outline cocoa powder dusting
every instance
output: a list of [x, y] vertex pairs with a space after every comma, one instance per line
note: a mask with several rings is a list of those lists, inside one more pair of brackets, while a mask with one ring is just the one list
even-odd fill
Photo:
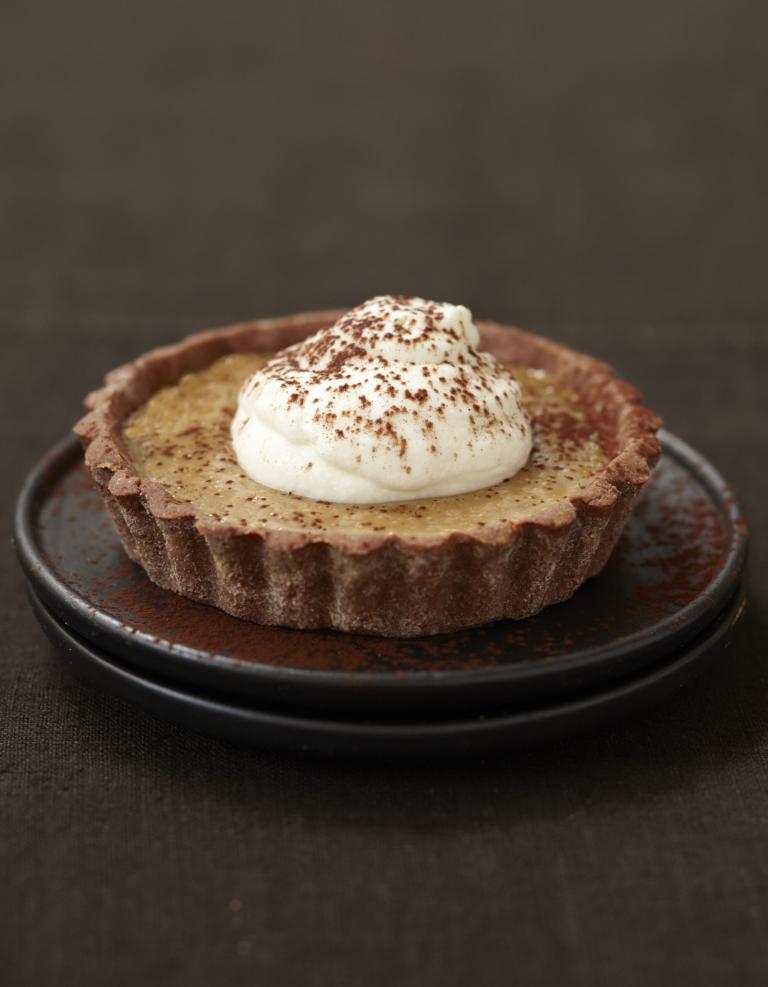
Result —
[[649, 483], [617, 549], [603, 574], [584, 585], [571, 600], [524, 621], [498, 623], [469, 631], [407, 641], [321, 631], [307, 632], [265, 627], [243, 621], [156, 587], [124, 554], [99, 495], [78, 460], [53, 485], [41, 511], [39, 533], [41, 547], [61, 580], [74, 589], [92, 609], [108, 614], [130, 634], [165, 647], [196, 653], [198, 661], [215, 654], [240, 664], [256, 663], [281, 668], [386, 674], [411, 670], [428, 671], [469, 670], [551, 658], [637, 632], [659, 618], [672, 617], [706, 591], [720, 570], [729, 537], [724, 516], [691, 474], [667, 457]]

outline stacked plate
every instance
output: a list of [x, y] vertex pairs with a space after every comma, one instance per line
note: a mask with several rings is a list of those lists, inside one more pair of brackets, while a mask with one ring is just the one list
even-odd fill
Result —
[[78, 445], [70, 439], [53, 449], [30, 475], [19, 497], [15, 526], [17, 550], [28, 581], [32, 606], [47, 635], [88, 678], [155, 713], [201, 731], [247, 744], [315, 753], [386, 758], [476, 754], [549, 740], [609, 723], [650, 706], [676, 691], [724, 649], [744, 606], [741, 580], [746, 550], [746, 529], [732, 494], [716, 471], [682, 441], [665, 433], [663, 457], [607, 568], [568, 601], [523, 622], [503, 622], [454, 634], [410, 640], [260, 627], [157, 588], [124, 555], [98, 494], [83, 468]]

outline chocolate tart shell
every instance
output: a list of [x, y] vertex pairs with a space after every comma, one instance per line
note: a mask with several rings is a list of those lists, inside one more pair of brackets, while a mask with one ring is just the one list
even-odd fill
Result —
[[124, 421], [156, 391], [232, 352], [276, 352], [335, 322], [341, 310], [243, 323], [194, 335], [175, 345], [159, 348], [108, 374], [103, 388], [86, 397], [87, 414], [74, 427], [85, 449], [85, 463], [98, 486], [128, 555], [161, 587], [217, 607], [238, 618], [301, 629], [329, 628], [388, 636], [410, 637], [452, 631], [506, 618], [522, 619], [571, 596], [584, 581], [602, 570], [659, 455], [659, 419], [642, 405], [639, 391], [615, 377], [609, 366], [535, 335], [491, 322], [478, 322], [482, 345], [504, 363], [540, 367], [552, 373], [560, 384], [575, 391], [590, 410], [609, 461], [579, 494], [557, 501], [524, 520], [473, 529], [469, 518], [466, 531], [434, 536], [268, 530], [246, 533], [174, 499], [163, 486], [138, 476], [121, 433]]

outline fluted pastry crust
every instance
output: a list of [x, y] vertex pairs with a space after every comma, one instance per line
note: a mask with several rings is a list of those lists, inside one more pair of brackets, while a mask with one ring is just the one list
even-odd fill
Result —
[[275, 352], [334, 322], [343, 313], [330, 311], [240, 324], [191, 336], [175, 345], [159, 348], [108, 374], [104, 387], [86, 398], [87, 415], [74, 427], [85, 448], [85, 461], [104, 498], [127, 554], [159, 585], [247, 620], [304, 629], [323, 628], [407, 637], [446, 632], [505, 618], [522, 619], [571, 596], [584, 581], [602, 570], [659, 455], [658, 418], [642, 405], [638, 390], [615, 377], [609, 366], [538, 336], [490, 322], [478, 322], [482, 346], [506, 364], [539, 367], [553, 374], [559, 384], [576, 392], [594, 420], [610, 460], [577, 495], [561, 499], [521, 520], [474, 528], [469, 518], [465, 530], [441, 536], [395, 535], [389, 533], [286, 530], [243, 531], [175, 499], [162, 485], [138, 476], [121, 433], [124, 421], [159, 389], [231, 352]]

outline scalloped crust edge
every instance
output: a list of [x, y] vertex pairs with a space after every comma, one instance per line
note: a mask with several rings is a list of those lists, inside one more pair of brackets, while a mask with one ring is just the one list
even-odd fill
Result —
[[642, 405], [638, 390], [615, 377], [610, 366], [538, 336], [491, 322], [478, 322], [483, 346], [505, 362], [545, 368], [592, 407], [613, 457], [581, 492], [539, 511], [527, 519], [438, 537], [272, 531], [246, 534], [175, 500], [162, 485], [138, 477], [122, 438], [122, 423], [156, 391], [232, 352], [275, 352], [334, 322], [342, 311], [328, 311], [244, 323], [192, 335], [174, 345], [158, 348], [107, 374], [104, 387], [86, 397], [87, 414], [73, 428], [85, 448], [85, 464], [100, 490], [126, 552], [157, 585], [245, 620], [302, 629], [326, 629], [405, 637], [443, 633], [503, 619], [522, 619], [571, 596], [579, 586], [604, 567], [625, 525], [635, 501], [661, 452], [656, 435], [661, 420]]

